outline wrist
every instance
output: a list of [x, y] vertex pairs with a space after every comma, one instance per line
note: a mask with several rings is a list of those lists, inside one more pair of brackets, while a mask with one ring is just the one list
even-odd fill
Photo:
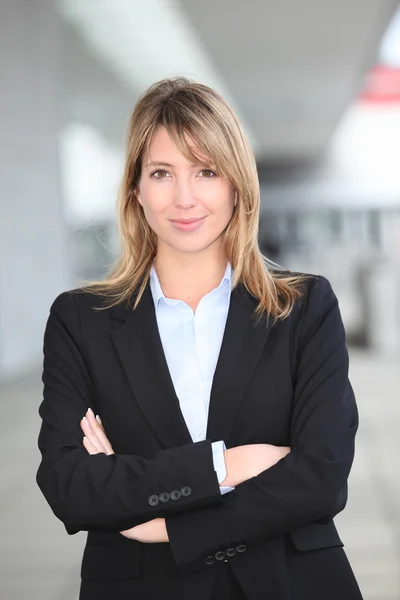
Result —
[[224, 480], [220, 484], [221, 487], [234, 487], [241, 482], [238, 477], [238, 470], [234, 460], [235, 454], [235, 448], [229, 449], [224, 451], [224, 457], [226, 469], [226, 476]]
[[225, 460], [226, 474], [225, 479], [223, 479], [220, 483], [219, 481], [220, 486], [229, 485], [228, 481], [229, 473], [228, 454], [229, 451], [228, 450], [224, 450], [223, 452], [224, 462]]

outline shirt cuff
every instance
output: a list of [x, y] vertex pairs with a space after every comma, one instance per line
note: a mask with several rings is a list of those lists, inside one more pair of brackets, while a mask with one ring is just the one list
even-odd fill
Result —
[[[214, 469], [217, 475], [218, 483], [221, 483], [226, 477], [227, 473], [225, 461], [223, 452], [226, 450], [226, 446], [223, 441], [219, 441], [211, 443], [212, 449], [213, 461], [214, 465]], [[220, 486], [221, 496], [234, 490], [234, 488], [229, 486]]]

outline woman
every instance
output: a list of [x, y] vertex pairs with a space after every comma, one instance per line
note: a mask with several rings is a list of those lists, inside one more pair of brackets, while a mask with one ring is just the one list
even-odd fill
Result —
[[119, 261], [108, 280], [58, 296], [51, 308], [44, 339], [44, 399], [39, 410], [43, 421], [39, 439], [42, 461], [37, 474], [38, 484], [57, 517], [63, 521], [68, 533], [88, 532], [82, 567], [81, 600], [192, 599], [357, 600], [361, 596], [332, 519], [345, 506], [358, 417], [353, 392], [348, 379], [348, 357], [343, 326], [335, 294], [325, 277], [270, 269], [260, 253], [257, 242], [260, 201], [256, 167], [252, 151], [232, 110], [214, 90], [181, 77], [155, 83], [139, 100], [132, 114], [127, 143], [127, 155], [119, 206], [119, 224], [122, 250]]

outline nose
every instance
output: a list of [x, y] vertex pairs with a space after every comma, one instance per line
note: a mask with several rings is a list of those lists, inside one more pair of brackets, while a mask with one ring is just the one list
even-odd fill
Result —
[[196, 205], [196, 201], [190, 180], [186, 178], [182, 178], [177, 180], [176, 187], [175, 186], [174, 204], [177, 208], [186, 209], [190, 208]]

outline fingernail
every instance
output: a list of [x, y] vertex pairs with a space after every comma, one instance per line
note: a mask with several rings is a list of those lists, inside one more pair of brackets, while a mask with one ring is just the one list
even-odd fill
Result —
[[83, 421], [87, 422], [87, 418], [85, 415], [82, 420], [85, 420]]
[[88, 408], [88, 412], [93, 415], [93, 412], [91, 408]]
[[102, 422], [101, 419], [99, 415], [96, 415], [96, 419], [101, 426]]

